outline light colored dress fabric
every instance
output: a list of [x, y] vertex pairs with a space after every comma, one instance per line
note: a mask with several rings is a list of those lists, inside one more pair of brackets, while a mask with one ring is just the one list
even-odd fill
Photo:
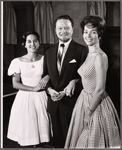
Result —
[[[16, 141], [22, 146], [31, 145], [35, 145], [44, 142], [49, 142], [50, 138], [50, 120], [47, 111], [47, 96], [45, 91], [37, 92], [25, 91], [19, 90], [17, 94], [13, 103], [10, 115], [10, 117], [7, 137], [12, 140]], [[39, 60], [35, 62], [21, 62], [19, 58], [15, 58], [11, 63], [8, 70], [8, 75], [11, 75], [15, 73], [21, 73], [21, 79], [23, 84], [29, 86], [35, 86], [40, 82], [43, 71], [43, 67], [44, 57], [43, 55], [42, 58]]]
[[73, 112], [72, 117], [69, 128], [65, 145], [65, 148], [119, 148], [120, 146], [120, 124], [118, 115], [116, 110], [112, 102], [112, 101], [106, 92], [103, 94], [101, 103], [98, 106], [92, 115], [89, 122], [88, 126], [84, 128], [83, 124], [84, 120], [85, 110], [89, 105], [89, 104], [92, 99], [94, 90], [95, 90], [96, 84], [96, 79], [95, 62], [96, 56], [100, 54], [99, 53], [96, 53], [92, 54], [92, 57], [87, 57], [86, 61], [83, 64], [78, 70], [78, 72], [82, 78], [82, 81], [84, 89], [81, 92], [78, 98], [75, 106]]

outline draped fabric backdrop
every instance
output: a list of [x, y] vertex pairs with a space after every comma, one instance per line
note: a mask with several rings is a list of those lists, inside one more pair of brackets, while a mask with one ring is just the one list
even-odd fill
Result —
[[17, 44], [17, 28], [16, 17], [15, 12], [13, 8], [13, 5], [10, 3], [12, 2], [4, 1], [4, 8], [3, 6], [4, 11], [3, 9], [4, 15], [4, 28], [3, 26], [4, 30], [4, 43], [7, 44]]
[[97, 15], [105, 19], [106, 19], [106, 3], [104, 1], [100, 1], [96, 2], [97, 1], [90, 1], [92, 2], [88, 2], [88, 3], [90, 10], [89, 11], [90, 15]]
[[46, 2], [37, 1], [33, 1], [34, 7], [34, 25], [35, 31], [37, 31], [39, 33], [40, 37], [40, 43], [47, 44], [54, 44], [54, 37], [53, 22], [53, 12], [51, 2], [46, 1]]

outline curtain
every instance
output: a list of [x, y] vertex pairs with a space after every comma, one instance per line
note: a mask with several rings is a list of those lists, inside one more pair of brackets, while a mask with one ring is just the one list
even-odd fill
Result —
[[106, 2], [102, 1], [97, 1], [99, 2], [95, 1], [90, 1], [92, 2], [88, 2], [89, 10], [89, 15], [97, 15], [105, 19], [106, 19]]
[[53, 14], [51, 2], [46, 1], [46, 2], [37, 1], [33, 1], [34, 7], [34, 25], [35, 31], [37, 31], [39, 33], [40, 37], [40, 43], [47, 44], [53, 44], [54, 42], [54, 37], [53, 22]]
[[3, 10], [4, 8], [3, 12], [4, 18], [3, 16], [4, 23], [4, 27], [3, 25], [4, 31], [4, 43], [7, 44], [17, 44], [17, 27], [16, 18], [15, 11], [14, 11], [12, 3], [8, 1], [7, 2], [5, 1], [4, 0], [3, 7], [4, 5]]

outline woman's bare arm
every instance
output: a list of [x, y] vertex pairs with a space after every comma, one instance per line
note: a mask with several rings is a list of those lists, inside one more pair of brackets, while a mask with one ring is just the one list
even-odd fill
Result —
[[102, 95], [105, 90], [106, 80], [107, 71], [108, 65], [108, 60], [106, 55], [104, 54], [100, 54], [96, 56], [95, 66], [96, 74], [96, 88], [94, 93], [93, 94], [93, 98], [90, 104], [89, 109], [93, 111], [94, 111], [101, 101]]
[[31, 91], [36, 92], [40, 90], [41, 88], [40, 84], [38, 84], [38, 85], [34, 87], [30, 86], [27, 86], [21, 83], [20, 81], [21, 77], [20, 79], [20, 74], [18, 73], [16, 74], [14, 74], [12, 78], [13, 88], [20, 90], [27, 91]]

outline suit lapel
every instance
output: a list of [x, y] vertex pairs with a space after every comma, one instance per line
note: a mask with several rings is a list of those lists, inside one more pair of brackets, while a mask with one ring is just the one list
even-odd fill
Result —
[[66, 53], [64, 59], [62, 66], [61, 74], [62, 74], [67, 64], [67, 62], [68, 64], [71, 59], [74, 53], [75, 47], [75, 42], [72, 40], [70, 43]]

